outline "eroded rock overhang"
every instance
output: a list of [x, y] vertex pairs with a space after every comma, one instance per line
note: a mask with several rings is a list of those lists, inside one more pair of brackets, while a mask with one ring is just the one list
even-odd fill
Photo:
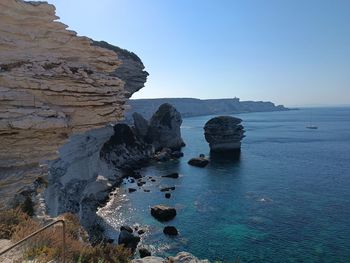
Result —
[[55, 11], [55, 7], [45, 2], [27, 2], [19, 0], [0, 0], [0, 142], [0, 174], [13, 173], [19, 167], [35, 167], [39, 162], [57, 157], [57, 149], [64, 144], [72, 133], [79, 133], [120, 121], [123, 117], [125, 101], [136, 91], [143, 87], [148, 75], [141, 61], [135, 54], [111, 45], [105, 42], [97, 42], [85, 37], [77, 36], [76, 32], [67, 30], [67, 26], [58, 21]]

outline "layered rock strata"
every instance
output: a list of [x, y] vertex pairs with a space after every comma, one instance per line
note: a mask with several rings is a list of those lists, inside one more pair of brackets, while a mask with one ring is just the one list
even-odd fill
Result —
[[241, 141], [244, 137], [244, 127], [240, 124], [242, 120], [231, 116], [220, 116], [211, 119], [205, 124], [204, 128], [206, 141], [209, 142], [210, 150], [216, 152], [235, 151], [239, 151], [241, 147]]
[[[0, 5], [0, 132], [1, 139], [0, 156], [0, 174], [6, 174], [7, 182], [2, 182], [8, 189], [12, 187], [17, 192], [16, 181], [29, 181], [34, 178], [29, 175], [41, 161], [56, 158], [58, 147], [64, 144], [72, 133], [81, 133], [88, 130], [98, 128], [122, 119], [124, 110], [124, 103], [133, 93], [143, 87], [148, 75], [140, 59], [134, 54], [103, 42], [95, 42], [88, 38], [79, 36], [73, 31], [67, 30], [67, 26], [57, 21], [58, 17], [55, 14], [55, 7], [45, 2], [27, 2], [20, 0], [1, 0]], [[0, 195], [3, 189], [0, 185]]]

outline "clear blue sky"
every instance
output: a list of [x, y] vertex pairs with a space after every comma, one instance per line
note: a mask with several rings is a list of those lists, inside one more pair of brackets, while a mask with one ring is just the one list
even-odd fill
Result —
[[181, 97], [214, 98], [239, 97], [243, 100], [269, 100], [279, 104], [292, 105], [327, 105], [350, 104], [350, 0], [183, 0], [48, 0], [55, 5], [60, 20], [80, 35], [85, 35], [97, 40], [103, 40], [134, 52], [141, 58], [150, 74], [145, 88], [135, 94], [132, 98]]

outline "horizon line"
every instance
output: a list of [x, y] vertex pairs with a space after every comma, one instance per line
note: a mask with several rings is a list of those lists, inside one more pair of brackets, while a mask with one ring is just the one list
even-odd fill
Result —
[[332, 103], [328, 104], [322, 103], [317, 103], [297, 104], [281, 104], [268, 100], [242, 100], [238, 97], [234, 97], [214, 98], [206, 98], [186, 97], [157, 97], [155, 98], [131, 98], [128, 100], [147, 100], [168, 99], [187, 99], [208, 100], [220, 100], [239, 99], [240, 102], [252, 101], [255, 102], [269, 102], [273, 103], [278, 106], [279, 105], [281, 105], [287, 107], [350, 107], [350, 103], [348, 104], [336, 104]]

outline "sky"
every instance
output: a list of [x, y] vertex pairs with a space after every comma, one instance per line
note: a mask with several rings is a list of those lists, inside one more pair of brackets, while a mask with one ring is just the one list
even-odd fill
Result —
[[55, 5], [60, 20], [80, 35], [87, 36], [96, 40], [103, 40], [136, 53], [142, 60], [146, 69], [150, 74], [144, 88], [132, 96], [134, 98], [190, 97], [201, 98], [227, 98], [238, 97], [242, 100], [262, 100], [290, 106], [307, 106], [350, 105], [350, 0], [98, 0], [47, 0]]

